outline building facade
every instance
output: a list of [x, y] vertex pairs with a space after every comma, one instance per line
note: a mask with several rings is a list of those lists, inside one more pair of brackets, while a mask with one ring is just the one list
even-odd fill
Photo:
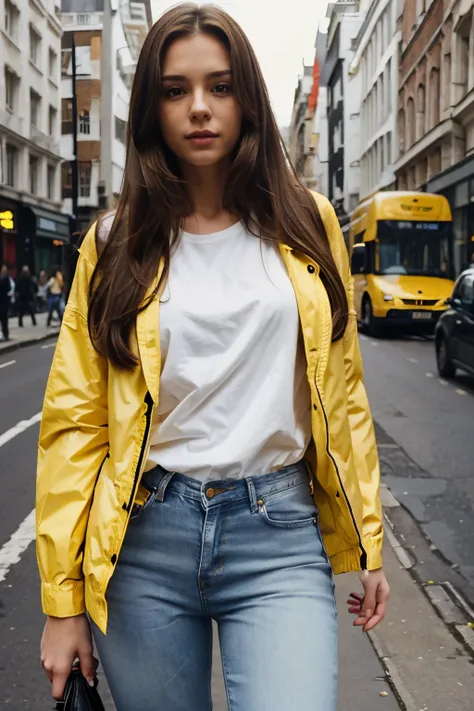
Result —
[[313, 83], [313, 68], [310, 64], [303, 67], [303, 74], [299, 77], [297, 86], [295, 91], [292, 114], [289, 132], [289, 153], [290, 159], [300, 179], [304, 179], [306, 164], [311, 144], [311, 126], [308, 120], [308, 100], [310, 96]]
[[360, 192], [360, 110], [361, 78], [359, 73], [351, 74], [349, 70], [354, 57], [353, 42], [360, 29], [363, 19], [359, 11], [359, 2], [338, 2], [328, 5], [328, 25], [326, 56], [321, 75], [321, 85], [326, 88], [327, 110], [328, 164], [328, 196], [334, 206], [344, 232], [348, 229], [349, 215], [358, 204]]
[[73, 75], [72, 48], [75, 43], [76, 72], [78, 192], [76, 229], [82, 233], [101, 212], [114, 207], [121, 190], [126, 154], [127, 123], [131, 88], [139, 52], [151, 24], [151, 11], [149, 2], [122, 0], [118, 3], [108, 0], [63, 0], [62, 24], [64, 31], [62, 46], [62, 122], [61, 153], [63, 158], [62, 177], [62, 192], [65, 210], [73, 213], [73, 164], [75, 153], [73, 110]]
[[398, 24], [403, 11], [403, 0], [372, 0], [366, 4], [366, 12], [363, 23], [354, 43], [355, 56], [350, 68], [351, 74], [361, 74], [360, 167], [360, 199], [380, 190], [394, 188], [397, 183], [393, 165], [398, 156], [398, 134], [397, 127], [399, 74], [399, 49], [401, 34]]
[[473, 0], [419, 0], [415, 2], [405, 0], [401, 24], [402, 44], [400, 67], [399, 118], [400, 154], [395, 167], [399, 189], [422, 189], [445, 194], [451, 203], [454, 221], [454, 265], [457, 273], [468, 263], [474, 244], [474, 213], [473, 209], [474, 191], [470, 176], [474, 167], [474, 100], [472, 96], [474, 85], [474, 41]]
[[0, 0], [0, 21], [2, 29], [0, 33], [0, 262], [8, 264], [13, 277], [24, 264], [37, 274], [42, 269], [50, 270], [54, 264], [61, 264], [63, 248], [69, 240], [69, 217], [61, 213], [60, 160], [60, 67], [62, 30], [56, 0]]

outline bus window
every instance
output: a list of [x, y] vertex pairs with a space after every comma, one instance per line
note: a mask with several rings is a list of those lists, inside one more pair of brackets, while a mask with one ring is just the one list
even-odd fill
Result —
[[351, 263], [351, 270], [352, 274], [362, 274], [366, 272], [365, 257], [365, 246], [359, 246], [355, 245], [353, 249]]
[[449, 250], [451, 230], [451, 223], [443, 222], [433, 222], [429, 223], [406, 221], [379, 221], [377, 227], [377, 273], [385, 275], [400, 275], [429, 276], [451, 278], [451, 271], [449, 255]]

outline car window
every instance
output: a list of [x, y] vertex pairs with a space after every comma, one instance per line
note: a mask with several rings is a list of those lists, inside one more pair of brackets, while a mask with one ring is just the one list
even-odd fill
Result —
[[470, 313], [474, 313], [474, 274], [467, 274], [463, 279], [459, 285], [456, 291], [455, 298], [458, 298], [460, 300], [462, 308], [466, 311]]

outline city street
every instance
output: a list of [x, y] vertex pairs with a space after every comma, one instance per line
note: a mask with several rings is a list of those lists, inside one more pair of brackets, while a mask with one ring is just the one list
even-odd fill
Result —
[[[434, 370], [433, 342], [415, 339], [372, 340], [362, 336], [361, 342], [364, 355], [368, 388], [377, 424], [384, 479], [395, 495], [410, 509], [450, 562], [458, 563], [467, 589], [474, 581], [474, 548], [472, 544], [472, 513], [474, 486], [471, 481], [473, 444], [470, 435], [474, 414], [474, 381], [461, 377], [455, 383], [441, 384]], [[36, 445], [43, 393], [55, 342], [47, 341], [0, 357], [0, 389], [3, 406], [0, 410], [0, 476], [3, 493], [0, 508], [0, 707], [11, 708], [51, 708], [48, 685], [39, 664], [38, 651], [43, 619], [40, 609], [34, 546], [33, 509], [34, 501]], [[387, 542], [386, 565], [393, 589], [392, 606], [388, 620], [371, 638], [352, 628], [344, 604], [348, 592], [359, 587], [358, 580], [345, 575], [336, 580], [340, 613], [340, 648], [341, 672], [340, 711], [396, 711], [399, 707], [396, 698], [400, 694], [408, 711], [469, 710], [468, 687], [472, 688], [472, 668], [467, 654], [438, 617], [424, 594], [398, 560]], [[216, 650], [215, 681], [215, 711], [226, 709]], [[101, 691], [108, 711], [114, 707], [102, 678]], [[460, 511], [466, 512], [464, 525]], [[444, 699], [438, 707], [435, 699]], [[394, 693], [388, 681], [397, 689]]]

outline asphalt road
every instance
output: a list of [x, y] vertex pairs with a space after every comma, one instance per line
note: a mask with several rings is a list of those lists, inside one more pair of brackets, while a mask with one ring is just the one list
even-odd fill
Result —
[[[471, 434], [474, 411], [474, 381], [461, 377], [455, 384], [441, 384], [435, 374], [433, 343], [413, 340], [372, 341], [363, 337], [362, 344], [365, 361], [367, 383], [378, 431], [384, 477], [433, 536], [441, 550], [461, 565], [463, 574], [474, 576], [474, 553], [472, 525], [472, 507], [474, 496], [473, 438]], [[53, 349], [50, 343], [0, 356], [0, 544], [0, 551], [34, 507], [34, 479], [38, 425], [33, 419], [41, 410], [45, 383], [49, 371]], [[46, 709], [51, 707], [49, 689], [38, 662], [38, 645], [43, 624], [40, 608], [34, 544], [24, 550], [20, 562], [12, 564], [7, 578], [2, 583], [2, 569], [0, 564], [0, 707]], [[381, 701], [379, 694], [383, 686], [383, 672], [366, 637], [352, 635], [346, 616], [342, 617], [341, 664], [343, 680], [341, 687], [341, 710], [370, 711], [382, 708], [386, 711], [394, 711], [397, 707], [392, 694]], [[20, 432], [5, 442], [2, 437], [20, 423]], [[107, 711], [114, 708], [102, 681], [102, 688]], [[367, 702], [367, 689], [371, 690], [373, 702]], [[218, 701], [215, 711], [223, 711], [224, 706]], [[399, 443], [407, 454], [400, 453]]]
[[362, 335], [361, 340], [367, 386], [374, 419], [390, 438], [405, 451], [410, 461], [401, 468], [388, 443], [380, 448], [384, 477], [394, 494], [408, 508], [423, 530], [446, 560], [455, 565], [470, 584], [474, 586], [474, 379], [461, 373], [452, 381], [441, 380], [437, 374], [433, 340], [405, 337], [371, 339]]

